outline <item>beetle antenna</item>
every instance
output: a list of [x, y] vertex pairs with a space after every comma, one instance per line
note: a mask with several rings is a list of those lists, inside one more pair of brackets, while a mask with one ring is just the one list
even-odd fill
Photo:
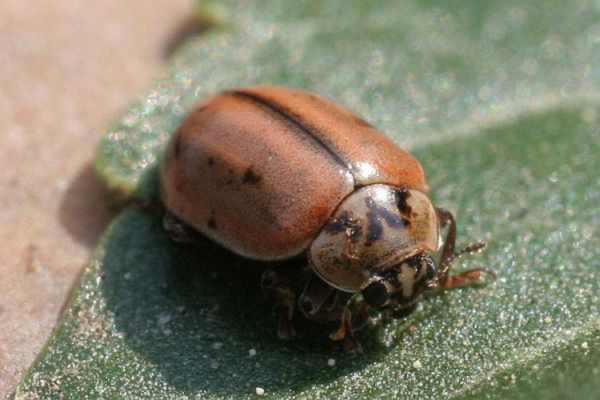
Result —
[[483, 241], [478, 241], [469, 244], [459, 251], [452, 254], [444, 261], [448, 266], [456, 260], [464, 255], [480, 253], [487, 245], [487, 243]]
[[455, 254], [456, 259], [457, 258], [465, 254], [469, 254], [478, 253], [482, 251], [487, 245], [487, 243], [483, 241], [478, 241], [471, 243]]

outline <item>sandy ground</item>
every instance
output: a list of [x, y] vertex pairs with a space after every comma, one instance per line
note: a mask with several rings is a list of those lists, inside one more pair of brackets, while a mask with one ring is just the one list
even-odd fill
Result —
[[104, 0], [96, 3], [71, 0], [45, 0], [34, 3], [18, 0], [3, 0], [0, 4], [0, 189], [0, 368], [0, 399], [9, 395], [48, 337], [70, 290], [111, 216], [105, 206], [104, 193], [90, 166], [96, 143], [110, 121], [147, 87], [166, 60], [166, 55], [193, 8], [190, 0], [159, 0], [150, 2], [139, 0]]

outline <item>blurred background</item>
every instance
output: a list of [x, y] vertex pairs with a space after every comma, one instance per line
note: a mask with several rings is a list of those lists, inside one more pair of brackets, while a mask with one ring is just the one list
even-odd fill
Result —
[[156, 0], [151, 6], [142, 0], [87, 2], [70, 0], [30, 2], [2, 0], [0, 6], [0, 180], [0, 399], [8, 395], [47, 339], [72, 286], [110, 216], [106, 208], [101, 185], [96, 181], [90, 165], [97, 141], [108, 125], [156, 76], [177, 36], [184, 30], [193, 5], [187, 0]]

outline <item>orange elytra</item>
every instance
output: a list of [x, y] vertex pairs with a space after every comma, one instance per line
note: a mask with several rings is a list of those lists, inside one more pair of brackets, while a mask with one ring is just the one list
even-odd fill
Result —
[[[161, 195], [166, 209], [165, 226], [175, 239], [181, 240], [187, 231], [199, 232], [241, 256], [264, 261], [283, 260], [305, 254], [309, 274], [267, 268], [262, 279], [263, 290], [273, 297], [280, 311], [279, 334], [286, 338], [294, 334], [291, 318], [298, 307], [308, 319], [340, 323], [332, 337], [356, 349], [353, 332], [366, 322], [369, 308], [381, 310], [395, 316], [403, 316], [413, 310], [424, 291], [437, 287], [449, 288], [479, 281], [482, 269], [469, 270], [458, 275], [448, 275], [451, 262], [460, 254], [479, 251], [484, 245], [481, 241], [455, 253], [456, 226], [451, 213], [432, 204], [427, 195], [429, 189], [422, 166], [416, 159], [371, 125], [348, 110], [322, 97], [295, 89], [264, 86], [229, 90], [207, 100], [193, 110], [174, 133], [161, 165]], [[441, 253], [436, 264], [432, 256], [437, 252]], [[447, 234], [442, 242], [442, 231], [446, 226]]]

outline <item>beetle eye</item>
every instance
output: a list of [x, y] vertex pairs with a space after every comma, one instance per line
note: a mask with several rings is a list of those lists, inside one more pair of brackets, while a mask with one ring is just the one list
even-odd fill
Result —
[[375, 307], [381, 307], [385, 306], [388, 302], [390, 298], [390, 293], [387, 286], [383, 280], [378, 280], [371, 283], [362, 290], [362, 294], [364, 299], [370, 306]]

